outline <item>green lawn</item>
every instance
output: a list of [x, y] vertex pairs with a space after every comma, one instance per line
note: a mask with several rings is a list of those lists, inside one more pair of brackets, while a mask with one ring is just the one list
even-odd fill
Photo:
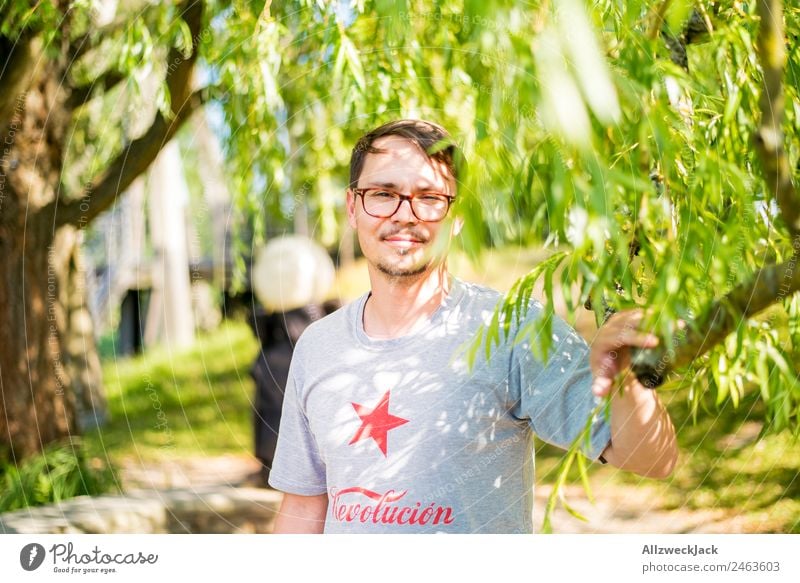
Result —
[[[596, 496], [601, 496], [600, 490], [612, 489], [616, 486], [635, 486], [647, 489], [656, 501], [655, 506], [666, 510], [719, 510], [730, 520], [734, 519], [738, 530], [745, 532], [778, 533], [800, 533], [800, 448], [796, 438], [786, 431], [758, 439], [763, 417], [753, 398], [745, 399], [736, 410], [729, 402], [720, 411], [710, 406], [698, 414], [697, 422], [693, 423], [687, 401], [687, 389], [661, 392], [660, 397], [667, 405], [676, 428], [681, 452], [678, 465], [672, 477], [664, 481], [647, 479], [609, 467], [593, 466], [593, 482]], [[559, 449], [546, 445], [537, 448], [537, 480], [551, 484], [561, 455]], [[573, 472], [573, 480], [578, 481], [577, 472]]]
[[720, 411], [710, 406], [699, 416], [697, 424], [692, 423], [685, 392], [679, 391], [674, 397], [670, 410], [677, 429], [684, 458], [673, 478], [664, 489], [667, 506], [693, 508], [723, 508], [737, 514], [748, 530], [762, 532], [800, 532], [800, 449], [796, 438], [787, 431], [758, 438], [764, 417], [762, 403], [749, 396], [735, 409], [729, 400]]
[[102, 429], [88, 433], [85, 438], [94, 454], [106, 456], [112, 461], [131, 456], [145, 460], [155, 460], [177, 455], [208, 456], [235, 453], [252, 453], [252, 418], [254, 386], [248, 372], [257, 351], [257, 341], [245, 323], [229, 321], [212, 334], [200, 338], [193, 348], [181, 353], [171, 354], [165, 349], [155, 349], [135, 358], [103, 361], [103, 372], [111, 419]]

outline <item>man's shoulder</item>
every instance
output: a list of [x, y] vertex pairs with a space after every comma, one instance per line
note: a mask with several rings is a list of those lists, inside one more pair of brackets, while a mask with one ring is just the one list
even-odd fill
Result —
[[477, 283], [457, 279], [459, 285], [463, 288], [465, 298], [481, 303], [490, 303], [495, 304], [503, 297], [503, 293], [493, 288]]
[[[513, 317], [510, 328], [512, 336], [519, 328], [527, 326], [541, 318], [545, 310], [544, 305], [536, 298], [530, 297], [520, 303], [520, 297], [510, 297], [505, 293], [490, 287], [476, 283], [460, 281], [463, 291], [462, 305], [466, 314], [480, 315], [483, 323], [487, 325], [493, 320], [496, 310], [502, 310], [505, 302], [510, 301], [510, 312]], [[505, 316], [502, 312], [500, 316], [501, 321]]]
[[[507, 294], [498, 290], [478, 283], [468, 282], [461, 280], [460, 284], [464, 287], [466, 296], [471, 296], [481, 302], [497, 304], [501, 301], [505, 301]], [[537, 312], [543, 310], [543, 305], [537, 298], [530, 297], [527, 302], [526, 311], [533, 311]]]
[[348, 332], [350, 324], [350, 313], [355, 307], [355, 302], [346, 303], [331, 313], [309, 324], [300, 336], [295, 347], [295, 352], [308, 349], [313, 350], [318, 349], [318, 343], [322, 342], [328, 346], [332, 338], [342, 337]]
[[[506, 294], [496, 289], [480, 284], [471, 282], [459, 281], [463, 291], [460, 303], [465, 313], [473, 315], [480, 315], [482, 320], [487, 324], [493, 317], [496, 310], [500, 308], [506, 300]], [[538, 301], [530, 300], [527, 307], [523, 309], [523, 320], [538, 314], [542, 310], [542, 306]]]

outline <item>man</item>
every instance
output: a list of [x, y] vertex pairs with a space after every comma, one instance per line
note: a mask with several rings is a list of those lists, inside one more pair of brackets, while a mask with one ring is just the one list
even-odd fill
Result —
[[[447, 244], [460, 231], [461, 223], [447, 217], [456, 192], [455, 146], [440, 148], [448, 133], [435, 123], [400, 119], [364, 135], [353, 150], [347, 204], [349, 222], [356, 231], [369, 268], [371, 293], [308, 327], [296, 345], [288, 381], [278, 444], [270, 484], [285, 493], [274, 532], [389, 533], [432, 532], [487, 533], [532, 532], [533, 470], [532, 435], [567, 448], [584, 427], [603, 396], [612, 391], [610, 423], [601, 413], [593, 418], [585, 455], [648, 477], [668, 477], [675, 464], [677, 452], [672, 422], [655, 394], [626, 374], [623, 392], [612, 386], [615, 376], [629, 365], [628, 346], [653, 347], [659, 339], [636, 329], [643, 315], [638, 311], [615, 314], [599, 332], [590, 349], [561, 318], [553, 321], [554, 352], [545, 365], [534, 358], [527, 342], [503, 344], [469, 370], [458, 350], [490, 316], [501, 296], [493, 290], [462, 282], [448, 274], [445, 259]], [[525, 323], [536, 319], [543, 306], [532, 301]]]

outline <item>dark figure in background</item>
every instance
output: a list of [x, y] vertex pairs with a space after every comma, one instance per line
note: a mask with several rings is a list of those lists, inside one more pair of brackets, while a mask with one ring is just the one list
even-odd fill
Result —
[[266, 487], [272, 464], [278, 437], [284, 393], [294, 346], [304, 329], [313, 322], [333, 312], [342, 305], [338, 300], [331, 300], [321, 304], [311, 304], [285, 312], [276, 312], [268, 313], [260, 309], [248, 317], [248, 323], [262, 346], [251, 368], [251, 375], [255, 382], [254, 425], [255, 455], [262, 464], [261, 476]]

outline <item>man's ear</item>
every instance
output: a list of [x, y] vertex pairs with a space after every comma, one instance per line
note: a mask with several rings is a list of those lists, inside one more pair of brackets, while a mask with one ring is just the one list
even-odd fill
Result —
[[356, 229], [355, 209], [356, 199], [355, 195], [349, 187], [346, 192], [346, 204], [348, 219], [351, 228]]

